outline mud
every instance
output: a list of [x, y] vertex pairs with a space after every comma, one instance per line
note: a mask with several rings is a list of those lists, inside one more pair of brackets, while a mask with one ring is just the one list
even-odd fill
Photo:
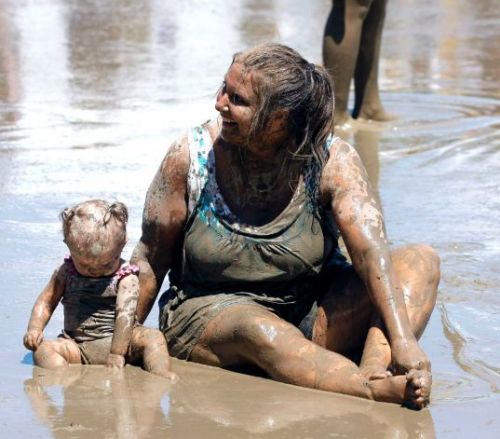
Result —
[[[269, 39], [292, 45], [313, 62], [320, 63], [323, 27], [330, 7], [330, 0], [303, 2], [297, 0], [185, 1], [179, 2], [110, 0], [106, 2], [47, 0], [28, 2], [5, 0], [0, 2], [0, 229], [1, 319], [0, 424], [5, 437], [163, 437], [169, 433], [183, 437], [243, 437], [257, 434], [264, 437], [495, 437], [500, 425], [500, 304], [498, 299], [500, 242], [498, 230], [500, 152], [499, 31], [494, 0], [389, 2], [383, 37], [379, 78], [384, 107], [400, 119], [384, 124], [357, 122], [340, 134], [358, 148], [382, 204], [388, 237], [393, 245], [425, 241], [436, 248], [442, 259], [442, 276], [437, 305], [421, 341], [433, 364], [433, 393], [430, 408], [417, 413], [391, 405], [370, 402], [292, 387], [264, 379], [176, 361], [172, 365], [180, 380], [173, 384], [128, 365], [120, 375], [101, 367], [74, 367], [64, 376], [36, 369], [21, 342], [34, 300], [66, 253], [57, 216], [63, 207], [91, 198], [121, 199], [130, 209], [126, 258], [140, 236], [140, 222], [146, 190], [169, 144], [188, 128], [214, 116], [215, 95], [235, 51]], [[48, 339], [56, 336], [62, 327], [62, 311], [58, 308], [44, 334]], [[157, 307], [145, 323], [157, 327]]]

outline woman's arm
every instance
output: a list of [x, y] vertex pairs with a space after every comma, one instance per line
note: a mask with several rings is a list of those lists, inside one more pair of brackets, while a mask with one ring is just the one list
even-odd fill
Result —
[[382, 213], [375, 196], [370, 186], [365, 169], [356, 151], [347, 142], [337, 141], [332, 147], [330, 157], [323, 174], [321, 184], [322, 193], [330, 200], [333, 214], [353, 263], [354, 268], [365, 283], [371, 299], [384, 322], [391, 347], [393, 365], [400, 371], [407, 371], [411, 369], [430, 369], [430, 363], [424, 352], [421, 350], [411, 329], [401, 287], [393, 271]]
[[139, 280], [140, 288], [137, 307], [137, 313], [138, 321], [142, 323], [150, 312], [164, 278], [171, 266], [176, 249], [182, 241], [184, 227], [187, 217], [187, 177], [190, 163], [187, 136], [180, 141], [172, 144], [151, 184], [147, 193], [143, 214], [142, 235], [132, 255], [131, 262], [139, 266], [140, 270]]
[[33, 351], [36, 350], [43, 340], [43, 331], [54, 311], [61, 299], [64, 292], [66, 279], [66, 270], [63, 264], [55, 270], [48, 283], [41, 293], [38, 297], [33, 307], [26, 334], [22, 340], [26, 348]]

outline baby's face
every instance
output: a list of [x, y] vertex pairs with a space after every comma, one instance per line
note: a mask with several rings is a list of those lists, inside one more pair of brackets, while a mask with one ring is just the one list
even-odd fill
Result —
[[99, 255], [93, 256], [71, 252], [72, 259], [76, 269], [81, 275], [89, 277], [100, 277], [109, 276], [115, 273], [120, 266], [120, 257], [122, 249], [122, 245], [118, 248], [114, 248], [102, 251]]
[[124, 230], [122, 224], [113, 219], [104, 228], [101, 224], [103, 218], [94, 216], [80, 218], [76, 218], [72, 221], [70, 232], [65, 241], [69, 249], [76, 269], [81, 275], [89, 277], [100, 277], [112, 275], [117, 271], [120, 265], [120, 258], [125, 242]]

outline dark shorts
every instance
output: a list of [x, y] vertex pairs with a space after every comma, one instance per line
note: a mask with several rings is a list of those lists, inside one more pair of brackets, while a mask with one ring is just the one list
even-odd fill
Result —
[[[80, 351], [81, 363], [85, 365], [106, 365], [110, 351], [112, 342], [112, 336], [109, 336], [93, 340], [80, 342], [73, 339], [73, 338], [63, 331], [58, 337], [73, 340], [77, 345]], [[127, 363], [132, 363], [137, 356], [130, 344], [126, 357]], [[139, 326], [137, 323], [135, 327]]]
[[81, 360], [82, 364], [89, 365], [106, 365], [111, 346], [112, 336], [102, 338], [90, 341], [78, 342], [63, 331], [58, 337], [74, 341], [77, 345], [80, 351]]
[[270, 311], [295, 326], [311, 341], [313, 328], [319, 306], [324, 295], [331, 287], [332, 283], [340, 290], [352, 274], [353, 268], [348, 262], [327, 268], [317, 279], [302, 283], [300, 288], [304, 291], [299, 300], [287, 303], [277, 300], [273, 302], [272, 297], [244, 291], [238, 292], [210, 294], [193, 297], [185, 297], [183, 291], [173, 286], [163, 294], [159, 303], [160, 308], [159, 327], [167, 339], [170, 355], [180, 359], [189, 359], [192, 350], [197, 343], [208, 323], [222, 311], [232, 306], [241, 305], [247, 305]]

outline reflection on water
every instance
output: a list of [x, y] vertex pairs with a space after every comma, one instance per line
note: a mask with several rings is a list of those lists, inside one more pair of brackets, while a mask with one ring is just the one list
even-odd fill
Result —
[[212, 368], [176, 361], [174, 366], [181, 379], [173, 384], [134, 367], [127, 367], [121, 371], [114, 371], [98, 366], [75, 366], [63, 371], [49, 371], [34, 367], [33, 377], [24, 381], [24, 392], [40, 422], [51, 430], [54, 436], [59, 438], [80, 437], [112, 437], [121, 438], [164, 437], [170, 435], [177, 437], [239, 437], [243, 434], [276, 437], [302, 437], [314, 432], [314, 437], [325, 437], [335, 431], [346, 437], [369, 437], [374, 438], [417, 437], [424, 439], [436, 437], [430, 411], [414, 412], [389, 405], [370, 402], [355, 398], [332, 395], [325, 392], [312, 391], [224, 371], [215, 374]]
[[[0, 274], [5, 290], [0, 321], [0, 332], [14, 336], [4, 341], [9, 360], [3, 368], [12, 375], [23, 352], [20, 342], [34, 298], [65, 253], [57, 213], [64, 207], [88, 197], [120, 199], [130, 206], [129, 252], [140, 235], [140, 219], [145, 191], [168, 145], [180, 132], [213, 116], [214, 95], [235, 51], [270, 39], [292, 45], [312, 61], [320, 62], [323, 26], [332, 1], [262, 0], [184, 0], [179, 2], [112, 0], [101, 2], [82, 0], [43, 0], [35, 2], [0, 0], [0, 225], [3, 239], [0, 249]], [[427, 241], [441, 254], [443, 275], [437, 307], [421, 342], [432, 359], [434, 376], [433, 411], [438, 433], [446, 432], [451, 422], [443, 413], [452, 402], [455, 411], [470, 401], [498, 401], [500, 352], [499, 271], [500, 242], [496, 212], [500, 211], [500, 118], [498, 9], [494, 0], [425, 0], [389, 3], [383, 42], [379, 77], [386, 109], [400, 118], [390, 125], [356, 123], [343, 134], [359, 151], [383, 207], [389, 236], [394, 245]], [[263, 405], [255, 393], [250, 400], [238, 393], [213, 399], [211, 394], [190, 400], [172, 390], [179, 403], [160, 415], [161, 396], [153, 396], [157, 423], [190, 424], [188, 413], [208, 428], [229, 424], [246, 431], [265, 432], [268, 425], [280, 426], [271, 432], [332, 427], [331, 418], [340, 423], [363, 415], [369, 425], [394, 426], [381, 415], [356, 409], [341, 420], [323, 407], [311, 405], [307, 416], [297, 412], [297, 396], [286, 395], [290, 416], [278, 413], [266, 418], [274, 405], [283, 404], [284, 393]], [[82, 382], [104, 382], [91, 374], [79, 377], [65, 394], [69, 402]], [[58, 309], [46, 331], [47, 338], [56, 336], [62, 325], [62, 316]], [[249, 404], [254, 416], [251, 427], [235, 415]], [[189, 369], [177, 388], [190, 392], [193, 376]], [[113, 380], [111, 394], [138, 391]], [[201, 385], [210, 387], [211, 375], [209, 371]], [[485, 424], [498, 422], [486, 411]], [[153, 312], [147, 324], [156, 327], [156, 316]], [[94, 391], [104, 396], [103, 387]], [[238, 378], [231, 386], [238, 389]]]
[[50, 428], [56, 438], [82, 437], [98, 437], [135, 438], [150, 437], [170, 424], [170, 411], [169, 382], [135, 368], [112, 371], [102, 367], [90, 367], [72, 366], [64, 371], [50, 371], [33, 367], [33, 378], [24, 381], [24, 390], [35, 414], [41, 423]]

